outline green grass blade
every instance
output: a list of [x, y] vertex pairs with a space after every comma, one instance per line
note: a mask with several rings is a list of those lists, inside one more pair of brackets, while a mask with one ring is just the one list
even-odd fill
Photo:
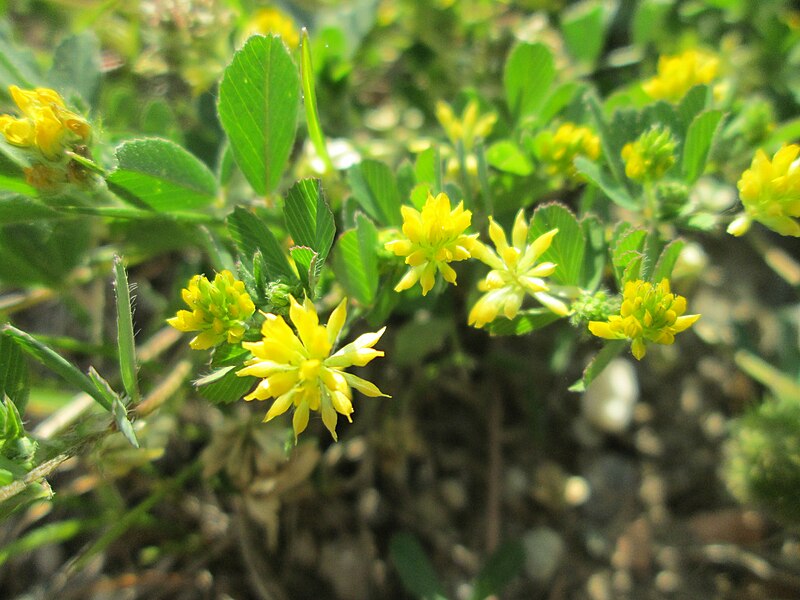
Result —
[[71, 363], [47, 346], [26, 333], [10, 325], [6, 324], [0, 327], [0, 334], [11, 337], [19, 344], [23, 351], [37, 360], [56, 373], [68, 382], [88, 394], [106, 410], [111, 411], [111, 405], [108, 400], [97, 388], [88, 377], [81, 372]]
[[310, 44], [307, 30], [303, 27], [302, 31], [301, 54], [301, 81], [308, 133], [317, 154], [324, 161], [326, 172], [333, 172], [335, 168], [328, 153], [325, 138], [320, 125], [316, 97]]
[[122, 260], [119, 256], [114, 256], [114, 271], [115, 277], [114, 284], [116, 296], [118, 344], [120, 371], [124, 388], [130, 400], [134, 405], [139, 402], [140, 396], [137, 379], [137, 371], [130, 290], [127, 275]]

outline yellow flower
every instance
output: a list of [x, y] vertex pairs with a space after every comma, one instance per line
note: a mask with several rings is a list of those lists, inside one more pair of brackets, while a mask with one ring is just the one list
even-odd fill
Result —
[[91, 134], [91, 127], [82, 117], [67, 109], [61, 96], [53, 90], [45, 88], [37, 88], [33, 90], [24, 90], [12, 84], [8, 90], [24, 117], [18, 118], [7, 115], [0, 115], [0, 130], [8, 142], [13, 145], [26, 148], [37, 148], [47, 160], [56, 161], [60, 158], [65, 148], [71, 144], [87, 142]]
[[452, 143], [462, 142], [465, 151], [470, 152], [479, 138], [485, 138], [489, 136], [497, 120], [497, 115], [493, 113], [479, 115], [479, 103], [474, 99], [469, 101], [462, 113], [461, 118], [456, 117], [451, 106], [443, 101], [438, 101], [436, 105], [436, 116]]
[[401, 210], [404, 222], [402, 228], [404, 238], [385, 243], [385, 248], [396, 255], [405, 257], [405, 262], [410, 268], [394, 289], [399, 292], [410, 288], [419, 280], [424, 296], [434, 287], [436, 271], [440, 271], [446, 281], [456, 285], [456, 273], [448, 263], [468, 259], [477, 234], [469, 235], [463, 233], [471, 224], [471, 211], [464, 210], [462, 201], [456, 208], [451, 210], [450, 198], [444, 193], [440, 193], [435, 198], [430, 192], [421, 212], [409, 206], [402, 206]]
[[326, 326], [320, 325], [316, 310], [312, 302], [306, 298], [302, 306], [292, 296], [289, 316], [297, 332], [297, 336], [282, 317], [268, 313], [262, 328], [263, 339], [259, 342], [243, 342], [243, 346], [254, 354], [254, 358], [247, 360], [244, 368], [236, 373], [240, 376], [255, 376], [263, 379], [251, 394], [245, 396], [245, 400], [263, 400], [275, 398], [263, 421], [269, 421], [294, 406], [293, 425], [296, 438], [307, 426], [310, 411], [320, 411], [324, 425], [336, 441], [337, 413], [344, 415], [350, 421], [354, 410], [352, 404], [352, 387], [369, 397], [386, 396], [372, 383], [344, 371], [348, 367], [365, 365], [375, 358], [384, 356], [384, 352], [373, 348], [386, 329], [364, 334], [331, 355], [332, 350], [346, 320], [346, 298], [331, 313]]
[[660, 57], [658, 62], [657, 75], [643, 84], [644, 91], [654, 99], [662, 99], [677, 103], [693, 86], [710, 83], [717, 76], [719, 68], [719, 59], [711, 53], [693, 49], [689, 49], [678, 55]]
[[800, 218], [800, 162], [798, 158], [800, 146], [793, 144], [781, 148], [773, 157], [771, 161], [763, 150], [758, 149], [750, 168], [743, 173], [738, 183], [741, 199], [745, 212], [734, 220], [728, 228], [728, 232], [736, 236], [744, 234], [749, 228], [753, 220], [758, 221], [782, 235], [800, 237], [800, 224], [797, 219]]
[[563, 176], [575, 181], [581, 180], [573, 163], [576, 157], [583, 156], [591, 160], [596, 160], [600, 154], [600, 139], [590, 128], [569, 123], [563, 123], [555, 132], [545, 131], [537, 135], [535, 142], [535, 148], [537, 156], [541, 162], [545, 164], [547, 173], [552, 176]]
[[593, 335], [607, 339], [628, 339], [632, 341], [631, 350], [637, 360], [641, 360], [646, 354], [646, 341], [661, 344], [673, 344], [675, 334], [685, 330], [700, 318], [700, 314], [692, 315], [684, 315], [686, 308], [686, 298], [671, 293], [668, 279], [664, 279], [657, 285], [642, 280], [630, 281], [625, 284], [620, 314], [610, 316], [607, 321], [590, 321], [588, 325], [590, 331]]
[[529, 224], [525, 221], [524, 210], [519, 210], [512, 229], [512, 245], [509, 245], [504, 230], [490, 217], [489, 234], [495, 245], [496, 252], [482, 244], [476, 244], [472, 251], [473, 257], [493, 268], [477, 287], [485, 293], [472, 308], [468, 317], [468, 324], [479, 328], [495, 319], [501, 311], [510, 320], [516, 316], [526, 295], [531, 295], [552, 311], [562, 316], [569, 315], [569, 309], [560, 301], [545, 292], [550, 291], [543, 278], [552, 274], [557, 265], [551, 262], [536, 264], [537, 259], [549, 248], [558, 229], [551, 230], [537, 237], [532, 243], [528, 243]]
[[244, 31], [244, 39], [256, 34], [265, 35], [279, 35], [287, 46], [291, 49], [297, 48], [300, 41], [299, 33], [293, 19], [287, 14], [276, 8], [268, 7], [257, 10], [248, 21]]
[[654, 126], [643, 134], [636, 140], [625, 145], [620, 153], [625, 163], [625, 173], [630, 179], [640, 182], [646, 180], [650, 181], [660, 179], [673, 165], [675, 161], [674, 152], [677, 144], [668, 127]]
[[190, 280], [186, 288], [182, 290], [182, 297], [191, 310], [179, 310], [176, 316], [167, 320], [168, 324], [183, 332], [200, 331], [198, 335], [190, 341], [190, 347], [199, 350], [207, 349], [226, 341], [230, 344], [238, 344], [246, 333], [248, 320], [255, 313], [255, 307], [242, 281], [236, 280], [230, 271], [224, 270], [216, 274], [212, 283], [205, 276], [197, 275]]

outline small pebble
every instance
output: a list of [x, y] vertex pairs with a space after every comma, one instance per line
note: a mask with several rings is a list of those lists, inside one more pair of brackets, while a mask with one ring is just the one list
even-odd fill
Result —
[[586, 588], [588, 595], [591, 600], [611, 600], [612, 596], [611, 581], [609, 573], [605, 571], [601, 571], [591, 575], [587, 581]]
[[681, 579], [679, 575], [671, 571], [663, 570], [656, 575], [655, 582], [656, 588], [663, 593], [674, 593], [678, 591], [681, 583]]
[[561, 563], [566, 547], [565, 542], [558, 532], [547, 527], [538, 527], [527, 532], [523, 538], [523, 543], [525, 550], [525, 572], [535, 582], [545, 585], [553, 576]]
[[585, 503], [591, 495], [591, 489], [588, 483], [583, 477], [577, 476], [571, 476], [566, 480], [564, 487], [564, 499], [567, 504], [571, 506], [579, 506]]
[[635, 369], [629, 360], [618, 358], [611, 361], [607, 367], [590, 385], [584, 394], [581, 401], [583, 416], [595, 427], [607, 433], [618, 434], [626, 430], [633, 419], [634, 409], [639, 397], [639, 388]]

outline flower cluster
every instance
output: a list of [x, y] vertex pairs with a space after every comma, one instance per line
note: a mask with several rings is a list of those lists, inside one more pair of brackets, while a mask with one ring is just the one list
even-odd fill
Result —
[[607, 321], [590, 321], [588, 325], [590, 331], [593, 335], [607, 339], [628, 339], [632, 341], [631, 350], [637, 360], [641, 360], [646, 354], [646, 343], [672, 344], [676, 334], [687, 329], [700, 318], [700, 314], [684, 315], [686, 308], [686, 298], [671, 293], [668, 279], [664, 279], [657, 285], [642, 280], [630, 281], [624, 285], [623, 298], [619, 314], [610, 316]]
[[241, 342], [247, 330], [247, 322], [255, 311], [255, 306], [247, 293], [243, 282], [236, 280], [230, 271], [224, 270], [217, 274], [212, 282], [202, 275], [195, 275], [180, 294], [191, 310], [179, 310], [176, 316], [167, 320], [170, 325], [183, 332], [201, 332], [189, 342], [192, 349], [202, 350], [211, 348], [225, 341], [233, 345]]
[[547, 173], [552, 176], [563, 176], [575, 181], [579, 181], [579, 176], [573, 163], [576, 157], [583, 156], [591, 160], [596, 160], [600, 154], [600, 139], [590, 128], [570, 123], [565, 123], [560, 126], [554, 134], [547, 130], [537, 135], [535, 142], [535, 148], [537, 156], [541, 162], [545, 164]]
[[719, 59], [710, 53], [694, 49], [689, 49], [678, 55], [662, 56], [658, 60], [657, 75], [643, 84], [644, 91], [654, 99], [661, 99], [677, 103], [694, 86], [709, 83], [716, 78], [719, 68]]
[[300, 36], [297, 28], [293, 20], [289, 15], [278, 9], [273, 7], [265, 7], [257, 10], [250, 18], [245, 27], [243, 36], [245, 39], [253, 35], [267, 35], [272, 34], [280, 36], [284, 42], [290, 49], [294, 49], [298, 47], [300, 42]]
[[443, 101], [438, 101], [436, 105], [436, 116], [453, 145], [460, 141], [467, 152], [472, 150], [476, 141], [487, 137], [491, 132], [497, 120], [497, 115], [493, 113], [480, 115], [478, 101], [470, 100], [464, 109], [460, 118], [456, 117], [451, 106]]
[[659, 180], [675, 163], [675, 150], [678, 144], [667, 127], [659, 126], [653, 126], [636, 140], [625, 145], [621, 151], [621, 155], [625, 163], [625, 173], [631, 179], [637, 182]]
[[30, 156], [31, 165], [24, 170], [27, 182], [38, 189], [52, 190], [70, 181], [83, 182], [85, 175], [74, 162], [66, 159], [64, 150], [71, 149], [82, 155], [86, 152], [84, 146], [91, 138], [91, 127], [84, 118], [66, 108], [65, 102], [56, 91], [46, 88], [37, 88], [33, 90], [25, 90], [11, 84], [8, 90], [23, 116], [17, 117], [7, 114], [0, 115], [0, 130], [8, 143], [26, 150]]
[[91, 134], [91, 128], [83, 118], [68, 109], [60, 95], [55, 90], [44, 88], [37, 88], [33, 90], [24, 90], [12, 84], [8, 89], [13, 99], [23, 116], [19, 119], [8, 114], [0, 115], [0, 130], [9, 143], [19, 147], [38, 150], [44, 158], [50, 161], [59, 161], [66, 147], [78, 143], [87, 143]]
[[524, 210], [519, 210], [512, 229], [512, 242], [510, 246], [502, 228], [490, 217], [489, 234], [495, 246], [496, 251], [480, 243], [476, 243], [472, 251], [473, 257], [493, 268], [479, 284], [479, 289], [485, 293], [474, 306], [468, 315], [468, 324], [479, 328], [495, 320], [500, 312], [508, 319], [514, 318], [520, 309], [524, 298], [529, 295], [560, 316], [569, 315], [569, 309], [563, 303], [547, 293], [549, 289], [543, 278], [553, 273], [557, 265], [551, 262], [536, 263], [540, 256], [549, 248], [559, 229], [553, 229], [539, 236], [532, 243], [528, 242], [529, 225], [524, 219]]
[[268, 421], [294, 407], [293, 426], [296, 437], [306, 429], [311, 411], [320, 411], [323, 423], [336, 440], [337, 413], [345, 416], [350, 422], [353, 411], [351, 387], [370, 397], [386, 396], [375, 385], [343, 370], [352, 366], [363, 366], [385, 353], [373, 348], [384, 332], [385, 327], [376, 332], [364, 334], [331, 355], [332, 350], [346, 319], [346, 298], [331, 313], [326, 326], [320, 325], [316, 309], [308, 298], [301, 305], [292, 296], [289, 316], [296, 330], [296, 334], [281, 316], [267, 314], [261, 330], [263, 338], [260, 342], [243, 342], [243, 346], [255, 356], [245, 362], [245, 367], [236, 373], [240, 376], [253, 376], [263, 379], [251, 394], [245, 396], [245, 400], [274, 400], [264, 420]]
[[761, 149], [757, 151], [750, 167], [742, 175], [738, 183], [741, 199], [745, 212], [734, 220], [729, 226], [727, 232], [738, 237], [747, 231], [754, 220], [758, 221], [782, 235], [800, 237], [800, 162], [798, 158], [800, 146], [793, 144], [781, 148], [770, 160], [767, 154]]
[[449, 198], [444, 192], [434, 197], [429, 191], [426, 202], [421, 212], [409, 206], [401, 206], [403, 221], [402, 232], [404, 237], [384, 243], [385, 248], [396, 255], [405, 257], [405, 262], [410, 268], [394, 289], [398, 292], [411, 288], [419, 281], [424, 296], [433, 288], [437, 271], [441, 273], [447, 282], [456, 285], [456, 272], [448, 263], [469, 259], [478, 234], [468, 235], [464, 233], [471, 223], [471, 211], [464, 210], [462, 202], [453, 210]]

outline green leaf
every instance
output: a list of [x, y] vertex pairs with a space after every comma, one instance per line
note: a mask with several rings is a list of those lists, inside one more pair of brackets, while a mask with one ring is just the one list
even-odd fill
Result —
[[0, 399], [8, 397], [20, 413], [24, 413], [29, 395], [29, 374], [28, 367], [21, 349], [13, 339], [7, 336], [0, 336]]
[[[612, 131], [605, 119], [602, 108], [595, 94], [591, 92], [586, 94], [585, 99], [586, 105], [594, 122], [597, 133], [600, 139], [604, 157], [614, 178], [621, 186], [626, 187], [627, 183], [624, 166], [620, 154], [621, 146], [617, 139], [622, 136], [627, 137], [627, 127], [619, 127], [615, 122], [613, 130], [616, 134], [616, 140], [612, 135]], [[617, 112], [620, 117], [625, 113]], [[629, 138], [633, 140], [633, 135]]]
[[533, 215], [528, 235], [528, 241], [532, 242], [541, 235], [555, 228], [559, 229], [550, 246], [539, 258], [539, 262], [552, 262], [556, 264], [556, 270], [549, 276], [549, 280], [562, 285], [579, 285], [582, 271], [585, 248], [585, 240], [580, 225], [575, 217], [569, 209], [559, 203], [551, 203], [537, 207]]
[[558, 85], [546, 98], [543, 103], [535, 121], [536, 125], [546, 125], [551, 121], [580, 93], [586, 88], [585, 84], [580, 82], [570, 81]]
[[580, 222], [586, 244], [580, 284], [582, 288], [591, 292], [597, 289], [602, 279], [606, 261], [607, 249], [604, 234], [603, 224], [595, 216], [586, 216]]
[[436, 167], [437, 153], [435, 147], [429, 147], [417, 155], [414, 167], [415, 178], [418, 184], [428, 184], [428, 188], [434, 183], [436, 176]]
[[448, 319], [435, 317], [427, 320], [411, 321], [403, 325], [397, 330], [392, 355], [394, 361], [401, 366], [421, 365], [427, 357], [443, 349], [448, 337], [452, 334], [453, 328], [452, 322]]
[[615, 233], [611, 248], [612, 264], [616, 280], [621, 290], [627, 281], [635, 280], [640, 278], [642, 266], [646, 253], [647, 230], [632, 227], [626, 223], [618, 228], [619, 234]]
[[297, 67], [280, 38], [275, 36], [252, 36], [234, 56], [232, 62], [225, 70], [219, 89], [218, 110], [221, 124], [227, 135], [236, 161], [249, 183], [258, 194], [265, 195], [277, 188], [289, 157], [295, 138], [300, 96], [300, 79]]
[[603, 5], [595, 0], [576, 3], [570, 6], [564, 11], [561, 20], [561, 28], [567, 48], [572, 55], [580, 61], [592, 65], [596, 62], [603, 47], [605, 31]]
[[36, 549], [69, 541], [87, 529], [93, 528], [94, 524], [76, 519], [70, 519], [43, 524], [39, 526], [22, 536], [14, 539], [0, 549], [0, 566], [11, 558], [25, 554], [29, 554]]
[[23, 88], [33, 88], [42, 84], [42, 80], [35, 57], [29, 50], [17, 48], [12, 42], [10, 28], [6, 21], [0, 25], [0, 92], [4, 97], [8, 97], [8, 86], [13, 84]]
[[533, 44], [521, 43], [512, 50], [505, 64], [503, 79], [507, 103], [510, 111], [516, 119], [536, 114], [547, 96], [551, 85], [555, 79], [555, 63], [552, 53], [544, 44], [539, 43]]
[[403, 532], [392, 536], [389, 549], [391, 559], [396, 568], [403, 586], [412, 594], [422, 600], [436, 600], [444, 598], [441, 585], [431, 563], [417, 538], [412, 534]]
[[334, 239], [336, 229], [333, 215], [324, 196], [319, 179], [303, 179], [295, 183], [287, 194], [284, 207], [284, 214], [287, 228], [294, 241], [297, 245], [309, 247], [317, 253], [319, 266], [326, 260]]
[[57, 47], [54, 54], [53, 63], [47, 78], [53, 86], [63, 92], [64, 97], [68, 98], [71, 92], [79, 94], [87, 104], [93, 105], [96, 98], [101, 76], [100, 44], [95, 34], [89, 30], [65, 38]]
[[256, 252], [260, 251], [263, 257], [267, 277], [272, 280], [283, 278], [290, 282], [297, 281], [297, 276], [292, 268], [282, 247], [263, 220], [251, 212], [241, 207], [236, 207], [227, 219], [228, 230], [240, 253], [242, 261], [251, 269], [253, 258]]
[[660, 39], [668, 35], [668, 28], [664, 26], [666, 19], [673, 4], [673, 0], [640, 0], [637, 4], [631, 24], [631, 35], [636, 46], [643, 46], [652, 41]]
[[600, 188], [606, 196], [616, 204], [624, 208], [637, 211], [641, 210], [640, 203], [632, 197], [624, 186], [614, 179], [598, 164], [582, 156], [578, 156], [573, 162], [578, 172], [584, 176], [590, 182]]
[[512, 335], [523, 335], [543, 328], [561, 318], [559, 315], [546, 308], [535, 308], [537, 309], [522, 310], [512, 319], [508, 319], [502, 316], [498, 316], [494, 321], [484, 327], [493, 335], [503, 336]]
[[659, 283], [663, 278], [670, 279], [675, 265], [685, 245], [684, 241], [680, 239], [676, 239], [667, 244], [662, 251], [654, 268], [650, 279], [652, 283]]
[[[21, 416], [16, 404], [7, 397], [0, 395], [0, 450], [8, 448], [10, 443], [15, 441], [25, 436], [25, 431]], [[19, 457], [15, 457], [15, 463], [19, 466]], [[3, 486], [10, 482], [2, 482]], [[8, 458], [4, 455], [3, 458]], [[11, 471], [16, 470], [12, 468]]]
[[790, 402], [800, 402], [800, 383], [771, 365], [756, 355], [744, 350], [740, 350], [733, 356], [737, 366], [754, 379], [770, 389], [777, 398]]
[[215, 404], [228, 404], [239, 400], [251, 390], [253, 389], [258, 381], [257, 377], [240, 377], [235, 374], [240, 365], [233, 365], [218, 369], [194, 382], [201, 396]]
[[40, 362], [60, 376], [66, 381], [88, 394], [107, 410], [111, 411], [111, 405], [106, 396], [100, 392], [91, 380], [73, 365], [50, 348], [26, 333], [10, 325], [6, 324], [0, 327], [0, 333], [11, 338], [18, 343], [23, 351]]
[[[28, 184], [22, 179], [18, 177], [0, 174], [0, 191], [14, 192], [26, 196], [37, 196], [37, 189]], [[0, 200], [0, 204], [5, 204], [4, 200]]]
[[476, 578], [473, 591], [471, 596], [472, 600], [484, 600], [490, 596], [499, 597], [500, 593], [510, 581], [520, 574], [524, 566], [526, 556], [523, 545], [516, 540], [502, 545], [492, 554]]
[[528, 176], [533, 170], [533, 166], [530, 161], [522, 152], [517, 145], [508, 140], [502, 140], [491, 145], [486, 152], [486, 157], [489, 164], [500, 171], [522, 176]]
[[712, 145], [723, 115], [722, 111], [716, 110], [708, 110], [695, 117], [688, 129], [684, 145], [681, 169], [686, 183], [693, 183], [703, 173]]
[[371, 306], [375, 300], [378, 289], [378, 266], [377, 256], [378, 234], [376, 227], [369, 219], [362, 214], [356, 214], [356, 228], [345, 232], [338, 240], [333, 258], [333, 267], [337, 278], [350, 296], [356, 299], [365, 306]]
[[134, 448], [139, 448], [140, 446], [130, 421], [127, 416], [127, 409], [120, 398], [118, 396], [112, 404], [112, 412], [118, 430]]
[[306, 246], [295, 246], [290, 249], [290, 254], [296, 265], [301, 276], [301, 281], [310, 299], [314, 300], [315, 294], [316, 284], [320, 276], [322, 263], [317, 252]]
[[115, 153], [118, 163], [118, 168], [106, 177], [113, 192], [121, 191], [122, 198], [132, 195], [154, 210], [164, 212], [198, 209], [207, 206], [216, 198], [216, 180], [210, 170], [197, 158], [172, 141], [156, 138], [149, 138], [124, 142], [116, 148]]
[[359, 164], [352, 167], [348, 172], [348, 180], [352, 189], [352, 193], [363, 210], [380, 225], [398, 227], [402, 225], [402, 219], [400, 208], [402, 201], [399, 194], [397, 182], [390, 168], [383, 163], [375, 160], [364, 160]]
[[317, 154], [323, 160], [327, 173], [335, 170], [327, 149], [325, 138], [320, 125], [314, 81], [314, 72], [312, 62], [312, 54], [307, 30], [304, 26], [302, 30], [301, 53], [301, 78], [307, 126], [310, 138]]
[[90, 221], [85, 219], [67, 219], [56, 222], [42, 220], [4, 225], [0, 227], [0, 280], [7, 284], [27, 285], [33, 283], [45, 283], [49, 285], [55, 285], [63, 281], [82, 260], [90, 242]]
[[119, 256], [114, 256], [114, 272], [115, 276], [114, 287], [116, 296], [118, 348], [121, 377], [125, 391], [133, 405], [138, 404], [140, 397], [137, 378], [137, 372], [131, 298], [127, 275], [122, 260]]
[[609, 364], [611, 360], [617, 356], [625, 349], [629, 342], [628, 340], [611, 340], [606, 342], [604, 346], [592, 359], [585, 369], [582, 378], [569, 387], [569, 391], [576, 392], [582, 392], [586, 390], [590, 384], [605, 368]]
[[700, 114], [708, 105], [712, 97], [711, 89], [705, 85], [698, 85], [691, 88], [681, 100], [676, 111], [682, 127], [682, 131], [676, 132], [684, 137], [687, 129], [696, 116]]

